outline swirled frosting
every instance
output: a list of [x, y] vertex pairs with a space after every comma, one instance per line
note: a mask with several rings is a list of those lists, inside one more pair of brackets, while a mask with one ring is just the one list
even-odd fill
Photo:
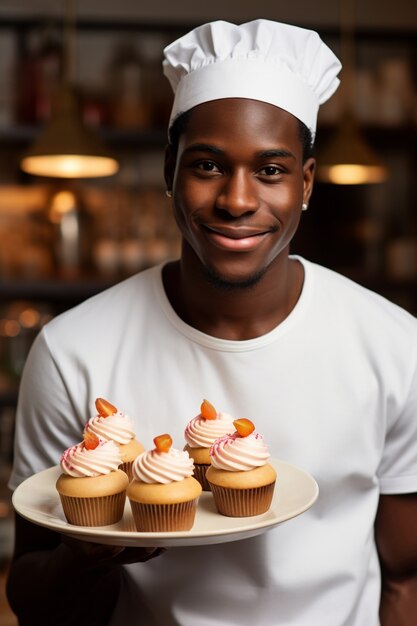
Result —
[[270, 456], [262, 435], [257, 433], [253, 433], [246, 437], [240, 437], [236, 431], [233, 434], [224, 436], [216, 440], [210, 448], [211, 463], [214, 468], [230, 471], [244, 471], [253, 469], [262, 466], [266, 464]]
[[135, 460], [132, 468], [133, 478], [140, 482], [167, 484], [184, 479], [193, 475], [194, 468], [194, 464], [188, 453], [171, 447], [168, 452], [160, 452], [155, 449], [141, 453]]
[[107, 474], [118, 469], [118, 467], [121, 463], [121, 457], [119, 447], [112, 441], [107, 441], [101, 440], [98, 446], [94, 449], [87, 449], [83, 442], [69, 448], [64, 452], [61, 458], [60, 463], [61, 468], [64, 473], [74, 477], [86, 477], [97, 476]]
[[88, 430], [100, 438], [108, 441], [112, 440], [119, 444], [126, 444], [135, 437], [135, 433], [133, 429], [133, 422], [129, 416], [120, 411], [118, 411], [112, 415], [105, 417], [98, 415], [91, 417], [85, 427], [84, 431]]
[[215, 440], [227, 434], [234, 432], [235, 428], [233, 424], [233, 417], [227, 413], [219, 412], [215, 420], [206, 419], [200, 414], [191, 420], [187, 425], [184, 432], [184, 436], [187, 443], [191, 448], [209, 448]]

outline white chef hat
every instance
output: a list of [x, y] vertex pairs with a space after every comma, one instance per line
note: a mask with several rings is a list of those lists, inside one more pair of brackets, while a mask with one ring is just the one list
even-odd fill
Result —
[[287, 24], [261, 19], [240, 25], [219, 21], [205, 24], [194, 29], [165, 48], [164, 53], [163, 70], [170, 83], [175, 95], [173, 107], [169, 123], [169, 128], [179, 115], [204, 102], [226, 98], [248, 98], [272, 104], [290, 112], [307, 126], [314, 137], [319, 106], [333, 94], [339, 84], [338, 74], [341, 68], [341, 63], [316, 32]]

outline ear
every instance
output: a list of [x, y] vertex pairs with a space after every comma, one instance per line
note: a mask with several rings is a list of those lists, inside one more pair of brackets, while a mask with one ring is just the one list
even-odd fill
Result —
[[168, 190], [172, 190], [173, 186], [176, 164], [176, 155], [173, 150], [172, 145], [168, 144], [165, 151], [164, 172], [164, 176], [166, 184]]
[[308, 158], [303, 166], [303, 202], [308, 204], [310, 199], [313, 188], [315, 173], [316, 164], [316, 160], [312, 157]]

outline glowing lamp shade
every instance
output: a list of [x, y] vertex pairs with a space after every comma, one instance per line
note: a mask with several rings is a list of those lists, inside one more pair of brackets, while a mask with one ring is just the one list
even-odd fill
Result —
[[32, 175], [67, 178], [89, 178], [110, 176], [116, 173], [119, 167], [117, 160], [110, 155], [98, 136], [83, 125], [78, 109], [75, 95], [68, 85], [64, 85], [60, 91], [57, 108], [43, 132], [22, 158], [20, 165], [22, 170]]
[[363, 138], [352, 115], [346, 115], [342, 120], [332, 139], [323, 148], [318, 154], [317, 179], [323, 182], [348, 185], [382, 183], [387, 179], [387, 170]]

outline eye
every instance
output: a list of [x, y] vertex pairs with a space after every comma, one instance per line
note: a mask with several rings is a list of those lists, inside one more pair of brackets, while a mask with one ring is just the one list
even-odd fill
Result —
[[203, 172], [212, 173], [216, 173], [220, 172], [220, 170], [218, 166], [213, 161], [207, 160], [203, 160], [205, 161], [200, 161], [195, 164], [197, 165], [195, 165], [198, 170], [202, 170]]
[[256, 171], [256, 176], [261, 182], [266, 183], [274, 184], [282, 181], [283, 174], [286, 172], [285, 168], [280, 165], [272, 164], [265, 165]]
[[274, 165], [268, 165], [259, 170], [260, 174], [268, 177], [272, 176], [276, 176], [282, 173], [282, 171], [278, 166]]

